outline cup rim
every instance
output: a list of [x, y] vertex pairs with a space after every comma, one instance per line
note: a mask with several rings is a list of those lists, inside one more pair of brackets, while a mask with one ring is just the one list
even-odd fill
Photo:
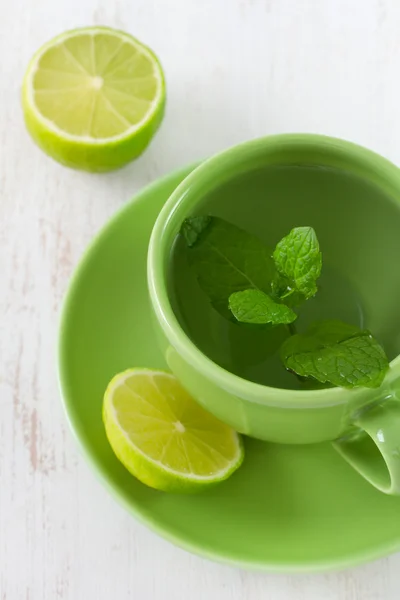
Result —
[[[149, 244], [147, 268], [150, 298], [157, 320], [169, 342], [185, 359], [192, 367], [228, 393], [253, 403], [299, 408], [332, 405], [347, 403], [349, 392], [353, 397], [367, 393], [368, 388], [358, 388], [352, 389], [337, 387], [314, 390], [295, 390], [272, 387], [247, 380], [228, 371], [214, 362], [196, 346], [183, 329], [176, 316], [169, 300], [165, 262], [165, 252], [170, 253], [171, 245], [167, 246], [177, 213], [184, 212], [185, 217], [192, 212], [197, 203], [192, 204], [192, 192], [205, 181], [215, 181], [215, 176], [223, 171], [225, 167], [253, 152], [256, 153], [268, 149], [272, 151], [292, 147], [312, 147], [321, 151], [329, 149], [339, 153], [347, 160], [352, 160], [364, 170], [375, 172], [400, 194], [400, 170], [393, 163], [372, 151], [348, 141], [318, 134], [296, 133], [267, 136], [242, 143], [216, 154], [199, 165], [182, 181], [169, 197], [158, 216], [153, 228]], [[389, 373], [392, 373], [395, 367], [400, 368], [400, 355], [391, 361]], [[383, 386], [391, 377], [387, 375]], [[268, 393], [268, 403], [264, 400]]]

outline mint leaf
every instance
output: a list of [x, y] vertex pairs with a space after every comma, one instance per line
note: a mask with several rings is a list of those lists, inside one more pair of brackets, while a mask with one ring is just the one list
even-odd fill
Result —
[[285, 367], [300, 376], [313, 378], [320, 382], [348, 388], [361, 387], [379, 387], [389, 367], [388, 360], [382, 347], [368, 330], [362, 330], [357, 327], [337, 321], [325, 321], [311, 325], [306, 333], [295, 335], [285, 341], [281, 349], [281, 356]]
[[235, 318], [239, 321], [244, 323], [261, 324], [288, 324], [293, 322], [297, 317], [296, 313], [284, 304], [276, 303], [270, 296], [259, 290], [253, 289], [250, 289], [233, 293], [229, 298], [229, 307]]
[[198, 221], [199, 217], [185, 220], [181, 232], [188, 244], [188, 260], [195, 273], [201, 289], [206, 293], [215, 309], [227, 318], [232, 319], [232, 315], [228, 306], [228, 299], [232, 293], [248, 289], [257, 289], [270, 293], [271, 285], [275, 270], [270, 250], [255, 236], [218, 217], [207, 217], [208, 221]]
[[211, 216], [199, 216], [186, 219], [183, 223], [181, 228], [181, 232], [185, 239], [188, 246], [192, 247], [197, 241], [202, 232], [207, 228], [211, 221]]
[[292, 304], [297, 304], [304, 300], [313, 297], [317, 291], [316, 282], [321, 273], [322, 263], [322, 258], [316, 234], [312, 227], [296, 227], [277, 244], [273, 257], [278, 273], [278, 277], [274, 279], [273, 287], [275, 294], [285, 302], [290, 298]]

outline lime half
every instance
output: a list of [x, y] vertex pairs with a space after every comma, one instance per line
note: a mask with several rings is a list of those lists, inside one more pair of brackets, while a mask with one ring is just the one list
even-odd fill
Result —
[[34, 56], [26, 72], [23, 84], [22, 100], [26, 125], [35, 142], [50, 156], [66, 165], [91, 171], [105, 171], [120, 167], [141, 154], [150, 141], [162, 120], [165, 103], [165, 86], [162, 68], [157, 58], [151, 50], [126, 33], [103, 27], [90, 27], [67, 32], [55, 38], [43, 46]]
[[166, 372], [143, 369], [132, 369], [118, 375], [110, 382], [104, 397], [103, 416], [108, 439], [117, 457], [130, 472], [142, 482], [156, 489], [174, 492], [196, 492], [226, 479], [241, 465], [244, 453], [241, 438], [236, 432], [200, 407], [182, 387], [174, 376]]

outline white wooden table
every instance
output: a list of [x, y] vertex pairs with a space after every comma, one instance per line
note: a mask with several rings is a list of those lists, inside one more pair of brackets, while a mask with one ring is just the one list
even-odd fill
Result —
[[[400, 554], [361, 568], [337, 574], [302, 576], [255, 574], [213, 564], [175, 548], [140, 526], [107, 495], [78, 453], [62, 411], [57, 385], [55, 351], [60, 303], [71, 274], [89, 240], [118, 208], [144, 185], [172, 169], [246, 139], [270, 133], [298, 131], [317, 132], [343, 137], [365, 145], [400, 163], [400, 0], [35, 0], [0, 0], [0, 487], [0, 600], [108, 600], [113, 597], [119, 600], [249, 600], [393, 600], [400, 595]], [[24, 129], [19, 102], [19, 88], [26, 64], [37, 46], [70, 27], [103, 24], [127, 30], [151, 46], [160, 56], [167, 74], [168, 106], [163, 126], [145, 155], [122, 171], [100, 176], [71, 171], [51, 161], [34, 146]]]

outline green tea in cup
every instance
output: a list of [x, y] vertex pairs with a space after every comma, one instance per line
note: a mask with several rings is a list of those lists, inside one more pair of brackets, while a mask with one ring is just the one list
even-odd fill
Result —
[[152, 231], [148, 261], [148, 283], [160, 347], [169, 369], [202, 406], [241, 433], [270, 442], [288, 444], [310, 444], [327, 441], [376, 488], [388, 494], [400, 494], [400, 454], [397, 446], [400, 433], [400, 269], [396, 266], [400, 255], [400, 170], [375, 153], [340, 139], [304, 134], [264, 137], [235, 147], [204, 162], [181, 183], [164, 206]]

